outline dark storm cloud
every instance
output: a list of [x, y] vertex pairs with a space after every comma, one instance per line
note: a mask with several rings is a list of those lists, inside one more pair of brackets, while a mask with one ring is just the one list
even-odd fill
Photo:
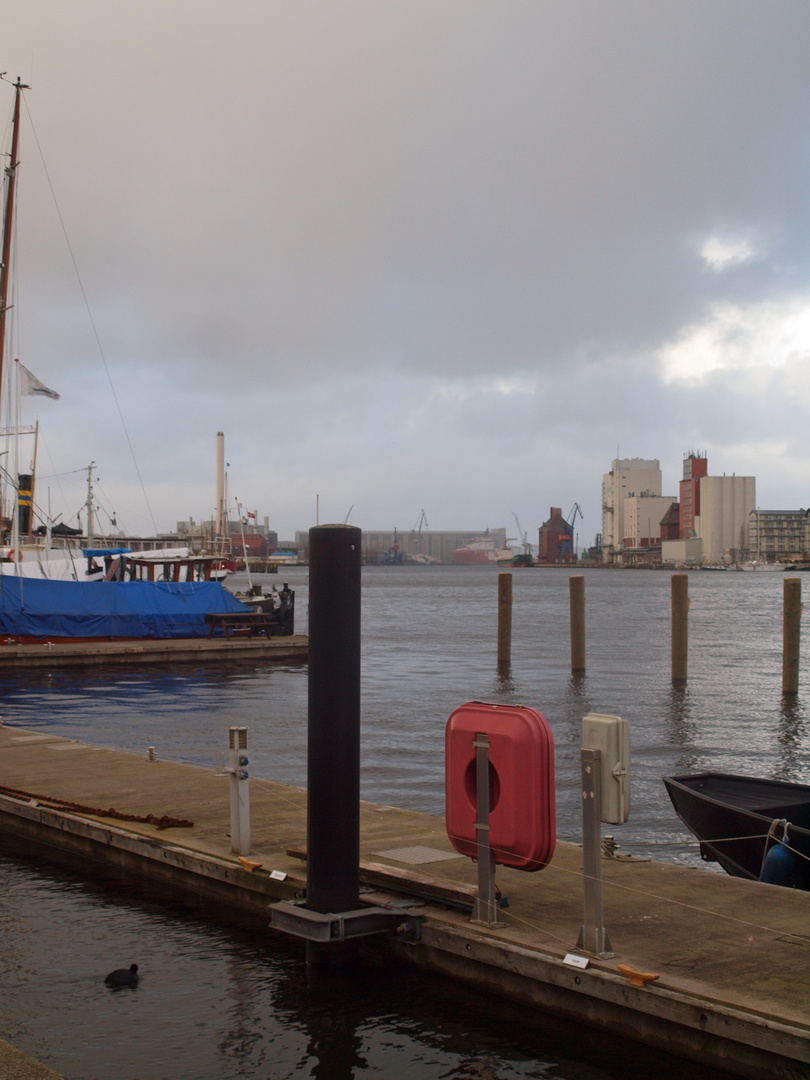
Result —
[[[695, 357], [720, 305], [779, 324], [781, 305], [810, 306], [806, 132], [810, 126], [809, 10], [805, 3], [693, 2], [366, 2], [327, 4], [206, 0], [115, 4], [86, 0], [63, 6], [32, 0], [24, 7], [0, 0], [6, 52], [0, 67], [33, 82], [27, 98], [108, 363], [123, 385], [128, 424], [153, 476], [164, 476], [167, 459], [185, 464], [187, 502], [209, 513], [214, 432], [224, 428], [251, 486], [290, 530], [310, 524], [315, 489], [328, 484], [339, 507], [362, 503], [368, 528], [417, 513], [432, 499], [437, 526], [496, 524], [517, 509], [524, 523], [540, 524], [550, 504], [588, 504], [588, 530], [598, 531], [599, 482], [616, 452], [671, 461], [673, 490], [687, 435], [718, 454], [750, 437], [768, 448], [777, 417], [802, 424], [804, 399], [788, 371], [757, 381], [761, 408], [749, 428], [752, 354], [779, 349], [779, 331], [740, 330], [739, 356], [701, 382]], [[29, 319], [30, 347], [44, 374], [94, 372], [80, 406], [70, 392], [48, 423], [77, 455], [100, 456], [77, 435], [83, 416], [104, 406], [105, 375], [74, 284], [64, 293], [65, 255], [56, 255], [46, 187], [33, 178], [20, 202], [30, 302], [58, 318]], [[756, 470], [788, 506], [808, 499], [781, 483], [806, 455], [798, 436]], [[182, 514], [169, 489], [160, 503], [164, 527]], [[713, 335], [722, 353], [730, 331]], [[762, 361], [782, 369], [782, 355]]]

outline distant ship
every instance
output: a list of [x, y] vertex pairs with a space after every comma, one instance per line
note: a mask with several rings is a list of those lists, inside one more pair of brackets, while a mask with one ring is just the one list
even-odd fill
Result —
[[451, 554], [454, 564], [494, 565], [500, 563], [510, 562], [516, 553], [510, 547], [496, 548], [493, 538], [481, 537], [462, 548], [453, 550]]

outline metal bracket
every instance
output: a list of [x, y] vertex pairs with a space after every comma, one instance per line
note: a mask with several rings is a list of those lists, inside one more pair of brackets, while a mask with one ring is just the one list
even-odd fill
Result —
[[580, 752], [581, 762], [583, 841], [584, 918], [576, 946], [603, 959], [615, 956], [603, 920], [601, 851], [601, 754], [599, 750], [582, 748]]
[[501, 928], [504, 924], [499, 917], [499, 906], [495, 881], [495, 856], [490, 845], [489, 805], [490, 797], [489, 774], [489, 754], [490, 744], [486, 733], [476, 733], [473, 743], [476, 753], [477, 819], [474, 826], [478, 848], [478, 896], [474, 902], [471, 921], [494, 928]]
[[270, 906], [271, 924], [275, 929], [314, 942], [340, 942], [348, 939], [382, 933], [395, 932], [413, 941], [421, 941], [421, 928], [424, 916], [405, 910], [395, 911], [379, 907], [368, 907], [346, 912], [323, 914], [284, 900]]

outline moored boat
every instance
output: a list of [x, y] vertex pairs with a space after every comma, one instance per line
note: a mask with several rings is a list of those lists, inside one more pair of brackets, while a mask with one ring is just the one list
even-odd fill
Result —
[[770, 562], [759, 559], [754, 559], [740, 564], [739, 569], [748, 572], [783, 572], [787, 570], [787, 565], [778, 561]]
[[236, 560], [229, 558], [214, 558], [210, 571], [210, 579], [220, 581], [224, 580], [227, 576], [236, 572]]
[[285, 581], [280, 591], [274, 585], [268, 589], [259, 584], [251, 584], [248, 590], [234, 593], [235, 598], [256, 613], [263, 613], [273, 617], [278, 624], [278, 634], [294, 634], [294, 613], [295, 593]]
[[253, 609], [241, 603], [218, 582], [107, 581], [96, 584], [5, 576], [0, 579], [0, 645], [170, 638], [209, 637], [210, 627], [205, 615], [253, 615]]
[[[51, 523], [46, 528], [46, 543], [35, 541], [41, 531], [34, 528], [34, 482], [36, 454], [29, 473], [18, 469], [16, 444], [23, 429], [8, 429], [15, 441], [13, 474], [5, 473], [11, 480], [14, 507], [7, 519], [4, 509], [0, 553], [0, 644], [160, 638], [195, 638], [226, 632], [292, 633], [292, 592], [269, 612], [241, 602], [213, 578], [233, 570], [223, 550], [208, 557], [190, 556], [186, 547], [134, 553], [125, 548], [94, 546], [92, 473], [93, 464], [88, 468], [87, 539], [85, 548], [51, 548]], [[14, 366], [16, 394], [8, 394], [3, 376], [7, 318], [16, 305], [9, 303], [12, 259], [16, 246], [12, 239], [18, 156], [21, 91], [27, 87], [16, 80], [11, 149], [5, 172], [5, 203], [2, 226], [2, 258], [0, 262], [0, 405], [5, 406], [18, 395], [29, 394], [59, 398], [16, 360]], [[78, 544], [76, 530], [66, 529], [65, 541]], [[279, 611], [285, 615], [283, 628]]]
[[663, 780], [678, 817], [699, 840], [703, 860], [718, 862], [729, 875], [810, 890], [810, 785], [772, 780], [715, 772], [668, 777]]

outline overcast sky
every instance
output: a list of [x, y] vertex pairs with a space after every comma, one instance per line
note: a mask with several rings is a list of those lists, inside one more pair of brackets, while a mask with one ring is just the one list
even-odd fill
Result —
[[[685, 451], [708, 452], [710, 474], [755, 475], [760, 508], [784, 509], [810, 505], [810, 4], [805, 0], [603, 0], [321, 0], [0, 0], [0, 70], [31, 85], [23, 105], [14, 330], [8, 351], [62, 397], [59, 401], [24, 398], [23, 423], [40, 422], [37, 501], [75, 525], [90, 461], [96, 462], [98, 504], [128, 531], [150, 533], [214, 511], [216, 431], [225, 431], [229, 492], [287, 538], [319, 521], [349, 521], [362, 528], [411, 530], [423, 510], [431, 529], [515, 528], [515, 514], [532, 540], [552, 506], [581, 506], [580, 545], [601, 530], [601, 477], [616, 456], [660, 459], [665, 494], [677, 495]], [[0, 120], [8, 127], [14, 90], [0, 83]]]

